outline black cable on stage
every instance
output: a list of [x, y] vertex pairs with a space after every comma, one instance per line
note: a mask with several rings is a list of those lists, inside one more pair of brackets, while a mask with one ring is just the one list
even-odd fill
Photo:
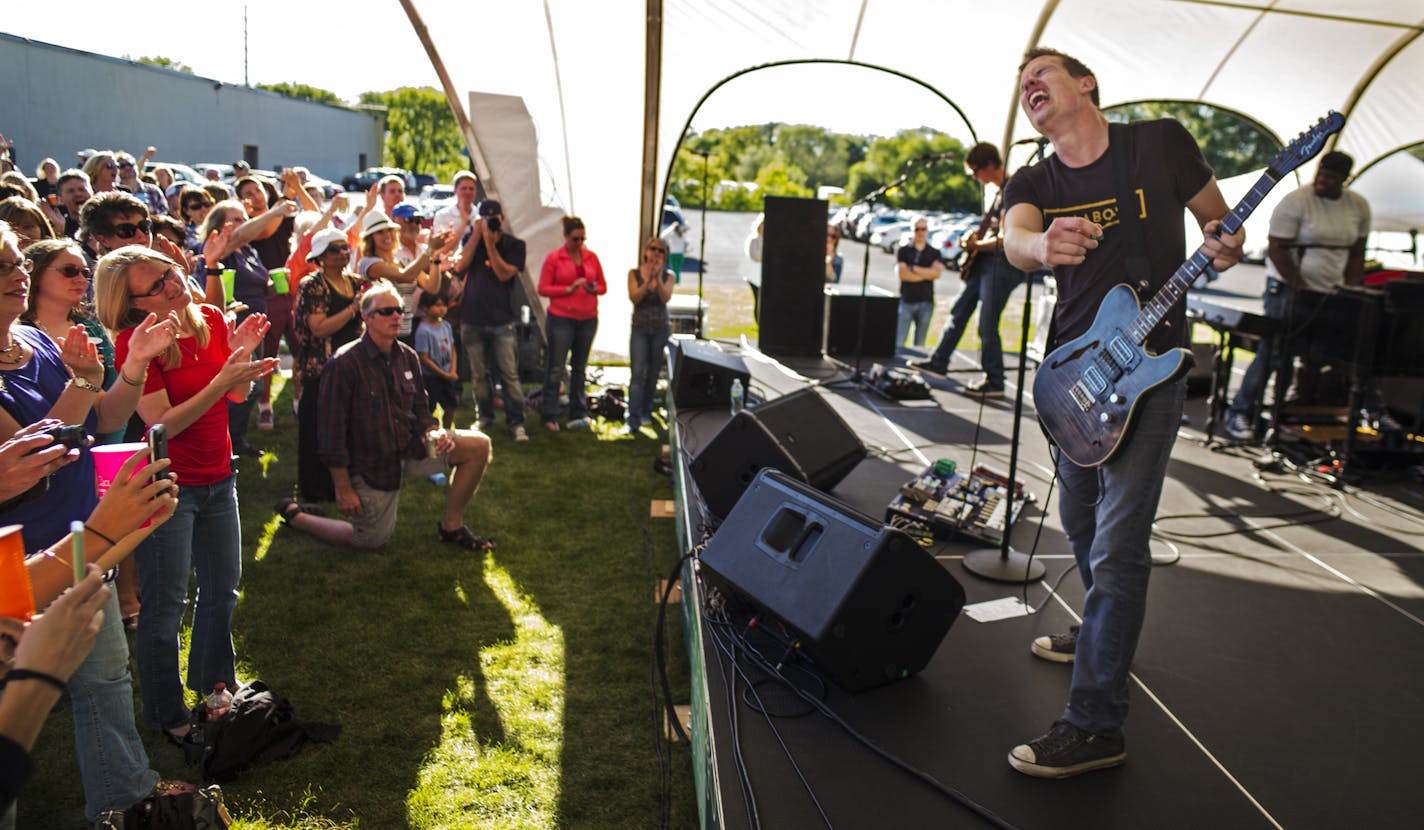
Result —
[[[732, 739], [734, 764], [738, 777], [738, 781], [750, 827], [760, 828], [759, 814], [756, 808], [754, 792], [741, 748], [740, 737], [739, 713], [735, 696], [735, 669], [724, 669], [722, 673], [724, 682], [724, 693], [727, 709], [727, 716]], [[711, 635], [719, 650], [723, 649], [715, 631], [709, 629], [707, 633]], [[707, 615], [708, 609], [704, 609], [704, 620], [709, 619]], [[735, 658], [731, 661], [735, 664]]]
[[668, 601], [674, 586], [678, 581], [683, 564], [697, 553], [695, 549], [679, 557], [669, 575], [659, 605], [655, 634], [655, 649], [667, 715], [673, 726], [675, 732], [682, 741], [691, 743], [679, 720], [673, 701], [667, 673], [665, 654], [665, 624]]
[[795, 694], [837, 725], [854, 739], [892, 765], [936, 790], [994, 826], [1008, 830], [1015, 830], [1014, 825], [1010, 824], [996, 814], [954, 788], [944, 784], [929, 774], [907, 763], [854, 728], [825, 703], [808, 694], [781, 676], [778, 670], [758, 651], [748, 649], [747, 653], [765, 673], [778, 679]]
[[810, 799], [827, 827], [833, 827], [813, 788], [774, 723], [759, 695], [755, 690], [755, 685], [742, 667], [737, 657], [736, 644], [740, 644], [747, 654], [760, 654], [744, 637], [736, 632], [733, 623], [723, 623], [735, 643], [729, 646], [722, 638], [724, 633], [713, 627], [708, 627], [714, 642], [731, 663], [731, 674], [734, 680], [733, 691], [735, 687], [735, 678], [739, 676], [745, 685], [757, 699], [757, 706], [753, 707], [765, 718], [768, 726]]

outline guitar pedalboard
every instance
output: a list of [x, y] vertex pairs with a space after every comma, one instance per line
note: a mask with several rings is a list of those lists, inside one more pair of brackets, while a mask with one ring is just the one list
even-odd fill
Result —
[[1014, 483], [1011, 497], [1007, 478], [980, 465], [967, 475], [958, 471], [956, 462], [942, 459], [902, 486], [886, 507], [887, 524], [910, 531], [923, 544], [960, 535], [980, 540], [993, 545], [1001, 544], [1007, 519], [1011, 512], [1016, 522], [1025, 503], [1035, 500], [1021, 481]]

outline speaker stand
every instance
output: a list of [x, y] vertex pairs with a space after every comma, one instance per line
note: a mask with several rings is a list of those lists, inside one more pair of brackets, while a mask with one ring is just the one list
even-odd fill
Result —
[[1031, 315], [1031, 302], [1033, 274], [1026, 274], [1023, 313], [1008, 477], [1010, 491], [1008, 495], [1009, 508], [1005, 516], [1005, 526], [1000, 547], [979, 549], [965, 556], [962, 562], [964, 568], [974, 575], [994, 581], [1019, 584], [1036, 581], [1042, 578], [1045, 572], [1044, 563], [1011, 548], [1010, 539], [1015, 517], [1013, 506], [1020, 438], [1020, 429], [1025, 383], [1026, 353]]

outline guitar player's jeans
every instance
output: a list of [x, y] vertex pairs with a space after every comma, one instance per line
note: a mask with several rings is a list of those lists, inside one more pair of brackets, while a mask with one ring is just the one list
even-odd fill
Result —
[[1024, 278], [1024, 274], [1009, 263], [1006, 257], [992, 252], [986, 252], [977, 258], [961, 293], [951, 309], [949, 320], [930, 359], [934, 369], [946, 371], [976, 305], [980, 306], [978, 331], [981, 339], [981, 363], [990, 387], [1003, 388], [1005, 384], [1005, 372], [999, 322], [1009, 295]]
[[1077, 726], [1099, 735], [1119, 733], [1128, 711], [1128, 675], [1144, 619], [1151, 562], [1149, 538], [1185, 399], [1185, 381], [1177, 381], [1148, 394], [1140, 402], [1133, 431], [1110, 461], [1097, 468], [1078, 467], [1059, 452], [1057, 470], [1063, 489], [1059, 513], [1085, 588], [1082, 624], [1077, 638], [1069, 701], [1062, 717]]

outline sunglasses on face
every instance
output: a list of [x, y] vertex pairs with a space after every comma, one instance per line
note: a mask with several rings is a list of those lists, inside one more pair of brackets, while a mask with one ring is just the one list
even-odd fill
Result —
[[134, 169], [135, 164], [128, 162], [119, 162], [117, 166], [120, 169]]
[[18, 261], [8, 262], [0, 261], [0, 278], [10, 277], [17, 270], [27, 274], [31, 272], [33, 265], [32, 261], [28, 259], [16, 260]]
[[136, 223], [119, 223], [112, 226], [108, 233], [121, 239], [128, 239], [132, 238], [139, 233], [147, 234], [151, 232], [153, 225], [150, 219], [143, 219]]
[[110, 163], [105, 165], [104, 164], [104, 168], [110, 171], [115, 171], [119, 168], [116, 164]]
[[211, 207], [213, 203], [207, 202], [191, 202], [183, 205], [183, 210], [188, 211], [195, 211]]
[[387, 317], [401, 314], [402, 310], [401, 306], [389, 306], [371, 310], [367, 316], [378, 316]]
[[162, 276], [154, 282], [148, 291], [141, 294], [134, 295], [134, 299], [153, 297], [163, 293], [169, 280], [175, 277], [175, 271], [171, 268], [166, 270]]
[[62, 266], [54, 266], [45, 270], [58, 272], [71, 279], [83, 276], [86, 280], [92, 276], [92, 272], [88, 267], [70, 264]]

